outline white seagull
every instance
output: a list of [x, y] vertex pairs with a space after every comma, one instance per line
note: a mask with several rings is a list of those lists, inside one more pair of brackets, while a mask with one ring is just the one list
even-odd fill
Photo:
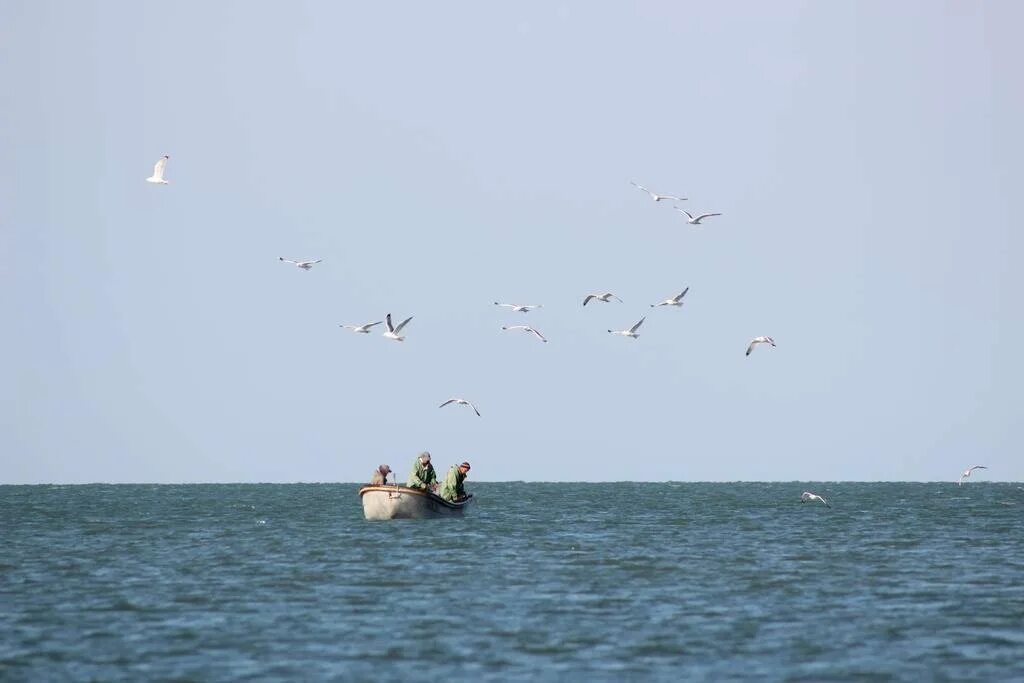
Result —
[[688, 287], [681, 291], [677, 296], [667, 299], [656, 304], [651, 304], [650, 307], [669, 306], [681, 307], [683, 304], [682, 299], [687, 293], [689, 288]]
[[377, 321], [361, 325], [355, 325], [343, 324], [338, 326], [351, 330], [356, 333], [361, 333], [366, 334], [370, 333], [372, 327], [383, 323], [383, 321]]
[[584, 298], [582, 306], [586, 306], [591, 300], [595, 300], [603, 302], [608, 302], [614, 299], [622, 303], [621, 299], [612, 293], [608, 292], [600, 294], [589, 294]]
[[973, 470], [978, 469], [987, 469], [987, 466], [975, 465], [962, 472], [958, 481], [958, 485], [962, 485], [964, 479], [969, 478]]
[[634, 339], [638, 338], [637, 330], [641, 327], [646, 317], [644, 317], [627, 330], [608, 330], [609, 333], [633, 338]]
[[154, 167], [153, 174], [151, 177], [146, 178], [147, 182], [158, 184], [169, 184], [169, 181], [164, 179], [165, 168], [169, 159], [169, 155], [163, 155], [156, 163]]
[[720, 213], [707, 213], [701, 214], [695, 217], [687, 211], [678, 207], [672, 207], [687, 216], [689, 224], [696, 225], [701, 225], [701, 221], [706, 218], [723, 215]]
[[322, 262], [322, 259], [299, 261], [283, 258], [285, 257], [279, 257], [280, 261], [292, 264], [301, 269], [309, 271], [315, 264]]
[[807, 491], [804, 491], [801, 496], [801, 503], [821, 501], [826, 507], [831, 507], [827, 500], [821, 496]]
[[467, 400], [460, 398], [451, 398], [439, 405], [439, 409], [440, 408], [453, 403], [460, 405], [470, 406], [479, 418], [480, 414], [475, 405], [471, 402]]
[[494, 302], [494, 305], [501, 307], [511, 308], [513, 311], [526, 313], [534, 309], [542, 307], [542, 305], [525, 305]]
[[530, 326], [526, 325], [515, 325], [513, 326], [502, 326], [501, 330], [523, 330], [524, 332], [531, 333], [543, 342], [549, 341], [538, 331], [534, 328]]
[[634, 182], [630, 181], [632, 185], [649, 194], [652, 199], [656, 202], [660, 201], [664, 199], [669, 199], [679, 201], [685, 201], [686, 198], [669, 195], [661, 195], [651, 191], [645, 187]]
[[756, 345], [764, 343], [770, 344], [772, 347], [776, 347], [774, 340], [769, 336], [758, 336], [751, 340], [747, 348], [745, 355], [749, 356], [755, 347]]
[[393, 326], [390, 312], [386, 316], [386, 324], [389, 331], [382, 333], [384, 337], [398, 341], [404, 341], [405, 337], [399, 335], [402, 329], [412, 320], [412, 316], [406, 319], [396, 326]]

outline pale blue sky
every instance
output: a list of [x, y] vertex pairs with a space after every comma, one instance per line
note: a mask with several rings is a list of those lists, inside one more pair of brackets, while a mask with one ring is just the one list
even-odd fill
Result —
[[[0, 3], [0, 198], [3, 376], [0, 483], [77, 482], [362, 481], [383, 461], [404, 477], [416, 452], [431, 449], [438, 469], [468, 458], [476, 480], [952, 480], [971, 463], [989, 465], [976, 479], [1022, 480], [1019, 340], [1024, 336], [1021, 212], [1011, 193], [1023, 185], [1023, 4], [1010, 2], [482, 3], [8, 2]], [[688, 209], [724, 213], [696, 229], [628, 184], [689, 196]], [[388, 312], [413, 319], [404, 345], [336, 327], [380, 319]], [[171, 154], [166, 188], [143, 182], [163, 153]], [[499, 331], [501, 324], [533, 323], [551, 343]], [[545, 304], [526, 316], [496, 310], [494, 300]], [[626, 303], [579, 306], [584, 294], [615, 291]], [[743, 357], [749, 338], [772, 334], [779, 346]], [[474, 399], [482, 413], [436, 406], [451, 395]], [[325, 259], [309, 273], [278, 262], [277, 256]], [[648, 315], [638, 341], [607, 335]], [[682, 310], [647, 307], [690, 286]]]

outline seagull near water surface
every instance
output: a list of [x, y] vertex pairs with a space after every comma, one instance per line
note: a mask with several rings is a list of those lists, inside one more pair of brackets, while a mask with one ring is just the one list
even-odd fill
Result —
[[504, 303], [495, 301], [493, 305], [509, 308], [516, 312], [528, 313], [530, 311], [542, 307], [542, 305], [527, 305]]
[[314, 265], [322, 262], [322, 259], [298, 261], [281, 257], [278, 259], [283, 262], [292, 264], [299, 268], [307, 271], [311, 269]]
[[755, 347], [756, 345], [764, 343], [770, 344], [772, 347], [776, 347], [774, 340], [768, 336], [758, 336], [751, 340], [747, 348], [745, 356], [749, 356]]
[[674, 297], [662, 301], [656, 304], [651, 304], [650, 307], [670, 306], [681, 307], [683, 304], [683, 299], [687, 293], [689, 288], [688, 287]]
[[381, 336], [401, 342], [404, 341], [405, 337], [400, 335], [401, 330], [412, 320], [413, 316], [408, 317], [397, 326], [393, 326], [390, 312], [386, 316], [386, 323], [388, 330]]
[[467, 406], [472, 408], [478, 417], [480, 416], [480, 412], [472, 402], [465, 399], [459, 398], [450, 398], [437, 407], [441, 408], [454, 403], [454, 404]]
[[628, 337], [635, 339], [639, 337], [637, 331], [645, 321], [645, 316], [627, 330], [613, 330], [609, 329], [608, 332], [612, 334]]
[[146, 181], [155, 184], [170, 184], [164, 177], [166, 166], [169, 159], [169, 155], [163, 155], [156, 163], [151, 177], [146, 178]]
[[674, 206], [673, 208], [679, 212], [686, 215], [688, 223], [694, 225], [702, 225], [701, 221], [707, 218], [722, 215], [721, 213], [707, 213], [701, 214], [696, 217], [685, 210]]
[[820, 501], [822, 503], [827, 507], [832, 507], [823, 496], [818, 495], [811, 492], [806, 491], [801, 494], [801, 503], [812, 502], [816, 502]]
[[502, 331], [513, 330], [521, 330], [527, 333], [531, 333], [537, 337], [541, 341], [546, 343], [548, 341], [541, 333], [531, 326], [525, 325], [516, 325], [512, 326], [502, 326]]
[[632, 185], [645, 192], [656, 202], [666, 199], [669, 199], [677, 201], [686, 201], [686, 197], [680, 197], [672, 195], [664, 195], [658, 194], [637, 183], [630, 181]]
[[588, 294], [583, 300], [583, 306], [586, 306], [591, 300], [595, 300], [603, 302], [609, 302], [613, 299], [621, 303], [622, 303], [622, 300], [611, 292], [607, 292], [600, 294]]
[[371, 328], [375, 326], [383, 323], [383, 321], [376, 321], [361, 325], [343, 324], [339, 326], [357, 333], [369, 334], [371, 332]]
[[958, 481], [958, 485], [962, 485], [963, 481], [971, 476], [973, 470], [980, 469], [987, 469], [986, 466], [979, 465], [975, 465], [970, 467], [966, 470], [962, 472]]

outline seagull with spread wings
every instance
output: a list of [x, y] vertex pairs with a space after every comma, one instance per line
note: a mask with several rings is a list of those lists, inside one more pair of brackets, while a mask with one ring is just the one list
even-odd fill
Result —
[[630, 181], [632, 185], [645, 192], [656, 202], [667, 199], [678, 201], [686, 201], [686, 198], [669, 195], [661, 195], [651, 191], [645, 187], [634, 182]]
[[147, 177], [145, 181], [156, 184], [169, 184], [169, 181], [164, 178], [166, 166], [169, 159], [169, 155], [163, 155], [155, 164], [152, 177]]
[[751, 340], [747, 348], [745, 356], [749, 356], [754, 349], [756, 345], [766, 343], [773, 347], [777, 347], [774, 341], [770, 336], [758, 336]]
[[400, 342], [404, 341], [405, 337], [400, 335], [401, 330], [411, 321], [413, 316], [408, 317], [397, 326], [393, 326], [390, 312], [386, 316], [386, 325], [388, 329], [382, 336]]
[[678, 207], [672, 207], [677, 211], [687, 216], [687, 222], [692, 225], [701, 225], [702, 220], [710, 217], [721, 216], [721, 213], [707, 213], [701, 214], [695, 217], [687, 211]]
[[643, 317], [630, 328], [627, 330], [613, 330], [609, 329], [608, 332], [612, 334], [628, 337], [635, 339], [639, 337], [637, 331], [645, 321], [645, 317]]
[[494, 302], [496, 306], [509, 308], [513, 311], [518, 312], [527, 313], [532, 310], [543, 307], [540, 305], [525, 305]]
[[460, 398], [451, 398], [437, 406], [440, 408], [450, 404], [454, 404], [468, 406], [472, 408], [478, 417], [480, 416], [480, 413], [474, 404], [470, 401]]
[[501, 330], [521, 330], [527, 333], [531, 333], [537, 337], [541, 341], [546, 343], [548, 341], [541, 333], [531, 326], [525, 325], [515, 325], [513, 326], [502, 326]]
[[342, 324], [338, 326], [351, 330], [355, 333], [369, 334], [371, 332], [371, 328], [375, 326], [383, 323], [383, 321], [376, 321], [361, 325]]
[[810, 492], [806, 491], [801, 494], [801, 503], [812, 502], [819, 502], [823, 503], [827, 507], [831, 507], [827, 500], [821, 496]]
[[322, 262], [322, 259], [298, 261], [282, 257], [278, 257], [280, 261], [292, 264], [299, 268], [307, 271], [312, 269], [315, 264]]
[[962, 485], [963, 481], [971, 476], [972, 472], [977, 469], [987, 469], [987, 466], [975, 465], [962, 472], [958, 481], [958, 485]]
[[622, 303], [622, 300], [611, 292], [606, 292], [599, 294], [588, 294], [583, 300], [583, 306], [586, 306], [591, 300], [595, 300], [603, 302], [609, 302], [613, 299]]
[[670, 306], [681, 307], [683, 304], [683, 299], [687, 293], [689, 288], [687, 287], [674, 297], [667, 299], [656, 304], [651, 304], [650, 307]]

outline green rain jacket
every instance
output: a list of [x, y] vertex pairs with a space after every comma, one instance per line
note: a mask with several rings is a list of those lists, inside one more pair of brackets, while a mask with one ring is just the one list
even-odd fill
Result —
[[445, 480], [440, 489], [440, 496], [446, 500], [453, 501], [465, 497], [466, 494], [464, 486], [464, 481], [467, 474], [463, 474], [457, 465], [453, 465], [449, 470], [446, 476]]
[[431, 485], [437, 483], [437, 479], [435, 471], [430, 462], [423, 466], [418, 456], [414, 462], [413, 469], [408, 478], [407, 486], [413, 488], [430, 490]]

